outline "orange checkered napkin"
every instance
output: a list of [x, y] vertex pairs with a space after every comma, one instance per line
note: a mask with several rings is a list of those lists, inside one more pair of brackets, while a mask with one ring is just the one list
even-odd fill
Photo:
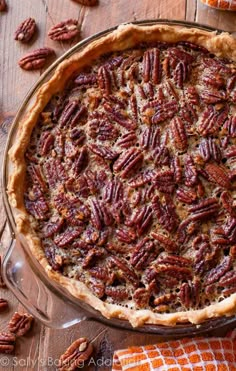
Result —
[[198, 371], [236, 371], [236, 330], [234, 330], [229, 337], [221, 338], [187, 338], [180, 340], [171, 341], [154, 345], [136, 347], [132, 347], [124, 350], [119, 350], [114, 353], [112, 371]]

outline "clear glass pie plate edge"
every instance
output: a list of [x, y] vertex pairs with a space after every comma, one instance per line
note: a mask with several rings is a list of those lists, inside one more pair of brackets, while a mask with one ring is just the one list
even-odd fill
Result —
[[[197, 335], [211, 332], [213, 330], [227, 327], [228, 328], [236, 324], [236, 316], [214, 318], [206, 321], [199, 325], [189, 324], [178, 324], [174, 326], [146, 325], [137, 328], [133, 328], [129, 322], [125, 320], [114, 319], [107, 319], [92, 307], [70, 295], [68, 291], [56, 283], [49, 280], [47, 275], [39, 263], [31, 253], [24, 238], [17, 232], [14, 217], [14, 211], [10, 205], [7, 195], [7, 182], [11, 169], [11, 165], [7, 154], [15, 139], [19, 123], [22, 119], [34, 100], [36, 92], [52, 75], [58, 65], [73, 54], [78, 52], [91, 42], [100, 38], [116, 29], [118, 25], [83, 40], [74, 46], [61, 57], [54, 62], [41, 76], [37, 82], [28, 93], [22, 103], [15, 117], [10, 130], [6, 144], [3, 163], [2, 176], [2, 180], [3, 200], [9, 227], [11, 231], [11, 239], [9, 246], [5, 246], [6, 251], [2, 266], [2, 274], [7, 285], [24, 307], [46, 326], [54, 328], [66, 328], [75, 324], [83, 320], [88, 320], [97, 321], [109, 326], [116, 328], [154, 334], [165, 337], [176, 337]], [[209, 31], [213, 31], [222, 32], [211, 27], [196, 23], [191, 22], [177, 21], [164, 19], [160, 20], [147, 20], [131, 22], [138, 25], [147, 26], [158, 24], [165, 24], [191, 28], [192, 27]]]

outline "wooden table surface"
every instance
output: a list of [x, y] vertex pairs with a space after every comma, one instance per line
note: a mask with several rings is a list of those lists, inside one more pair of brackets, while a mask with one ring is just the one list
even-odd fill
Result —
[[[210, 9], [196, 0], [100, 0], [99, 6], [92, 8], [83, 6], [71, 0], [6, 0], [8, 4], [8, 11], [0, 14], [0, 72], [1, 76], [0, 91], [0, 149], [1, 161], [8, 131], [13, 117], [27, 92], [39, 77], [42, 71], [26, 72], [19, 68], [17, 62], [24, 54], [31, 50], [45, 45], [54, 49], [59, 57], [77, 41], [67, 43], [53, 42], [47, 36], [47, 32], [52, 25], [66, 19], [73, 18], [78, 19], [81, 26], [81, 39], [120, 23], [137, 20], [161, 18], [194, 21], [232, 32], [236, 32], [236, 13]], [[85, 336], [91, 339], [100, 334], [94, 344], [96, 349], [94, 357], [94, 363], [86, 370], [111, 370], [111, 358], [114, 350], [131, 345], [153, 343], [161, 339], [154, 335], [143, 335], [138, 333], [111, 329], [95, 322], [85, 321], [67, 329], [57, 330], [47, 328], [36, 321], [33, 330], [25, 337], [18, 341], [14, 356], [8, 356], [0, 355], [0, 370], [56, 370], [57, 361], [59, 357], [69, 345], [73, 341], [78, 337]], [[31, 43], [26, 45], [14, 41], [14, 32], [19, 23], [28, 17], [34, 17], [38, 26], [37, 35]], [[13, 312], [22, 308], [8, 289], [1, 289], [0, 296], [9, 300], [10, 306], [9, 310], [1, 314], [0, 330], [5, 328]], [[0, 231], [6, 221], [2, 204], [0, 201], [0, 211], [1, 215]], [[3, 236], [5, 247], [9, 242], [9, 232], [6, 228]], [[54, 317], [59, 314], [55, 310]]]

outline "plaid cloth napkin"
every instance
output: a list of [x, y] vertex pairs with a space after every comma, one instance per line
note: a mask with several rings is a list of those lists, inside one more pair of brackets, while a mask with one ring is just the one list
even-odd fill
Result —
[[236, 371], [236, 329], [223, 338], [218, 337], [210, 338], [186, 338], [153, 345], [135, 347], [131, 347], [127, 349], [115, 351], [113, 359], [113, 366], [112, 371], [198, 371]]

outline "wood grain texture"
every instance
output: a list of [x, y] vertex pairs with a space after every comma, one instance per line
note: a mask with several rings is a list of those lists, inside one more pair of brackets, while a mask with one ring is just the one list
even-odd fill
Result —
[[[73, 45], [77, 40], [68, 43], [54, 42], [47, 37], [49, 28], [60, 21], [70, 18], [79, 20], [81, 27], [80, 39], [87, 37], [95, 33], [124, 22], [130, 22], [136, 20], [162, 18], [194, 21], [236, 33], [236, 13], [219, 11], [207, 7], [197, 0], [129, 0], [100, 0], [99, 6], [90, 8], [81, 5], [71, 0], [8, 0], [8, 12], [0, 14], [0, 145], [0, 162], [2, 159], [7, 133], [14, 115], [27, 92], [37, 80], [42, 71], [27, 72], [23, 71], [18, 67], [17, 62], [24, 54], [36, 48], [44, 46], [52, 47], [56, 52], [57, 57], [61, 55]], [[27, 371], [36, 370], [40, 371], [55, 370], [59, 357], [75, 338], [83, 336], [93, 339], [99, 334], [94, 343], [95, 347], [94, 361], [86, 370], [101, 371], [111, 369], [111, 359], [114, 350], [132, 345], [154, 343], [163, 339], [157, 336], [149, 335], [142, 335], [138, 333], [111, 329], [95, 322], [84, 321], [68, 329], [62, 330], [53, 330], [45, 327], [36, 322], [31, 333], [18, 341], [15, 355], [7, 357], [9, 364], [4, 367], [1, 363], [2, 358], [0, 354], [0, 371], [22, 370]], [[37, 34], [29, 44], [25, 45], [14, 41], [14, 32], [20, 22], [30, 16], [36, 19], [38, 29]], [[10, 307], [8, 311], [1, 314], [0, 329], [6, 328], [7, 323], [14, 311], [23, 309], [8, 289], [1, 289], [0, 296], [9, 299]], [[2, 240], [2, 254], [10, 242], [10, 231], [6, 228]], [[2, 203], [0, 203], [0, 231], [6, 221]], [[60, 308], [52, 314], [58, 316]], [[30, 289], [30, 281], [27, 284]], [[224, 333], [225, 329], [219, 332]]]

